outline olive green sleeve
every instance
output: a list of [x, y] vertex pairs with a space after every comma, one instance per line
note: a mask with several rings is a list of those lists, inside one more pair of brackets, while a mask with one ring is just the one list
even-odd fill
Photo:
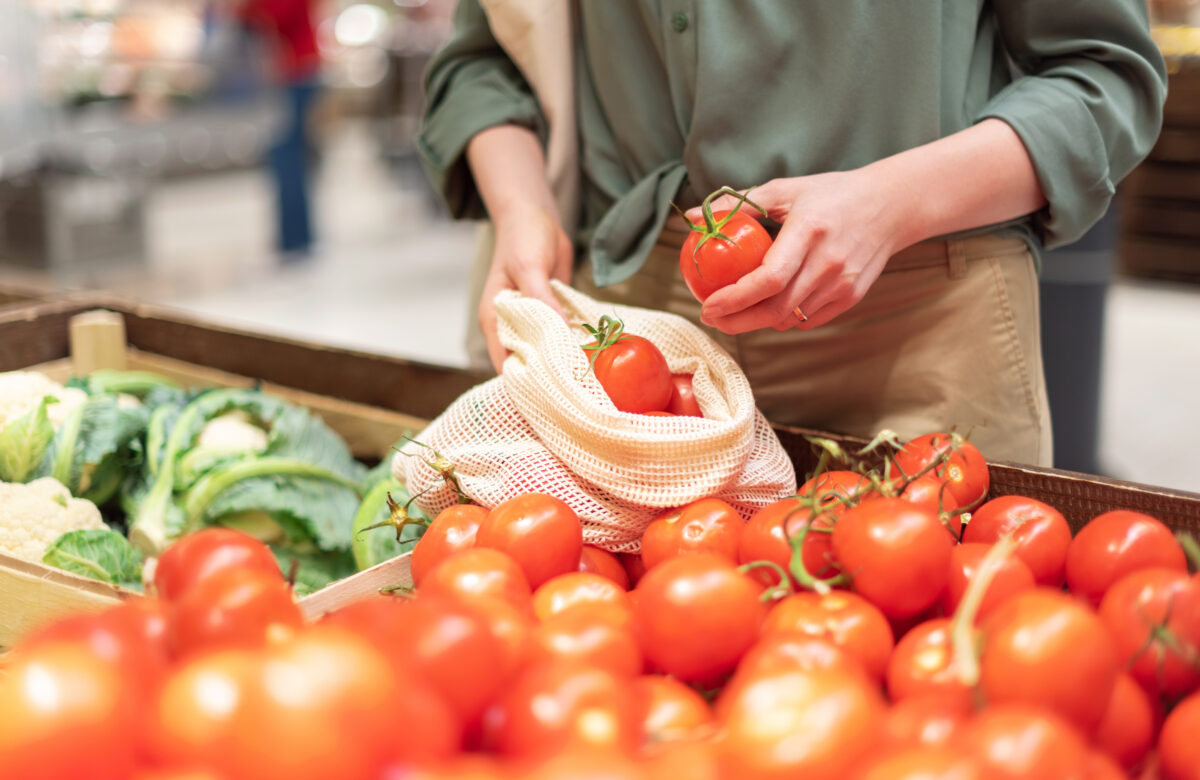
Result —
[[1002, 38], [1021, 76], [987, 102], [977, 120], [995, 116], [1011, 125], [1027, 147], [1050, 205], [1034, 218], [1034, 226], [1048, 247], [1074, 242], [1105, 213], [1115, 193], [1116, 185], [1148, 154], [1160, 131], [1166, 90], [1165, 63], [1150, 36], [1144, 0], [1088, 0], [1079, 3], [1056, 0], [994, 0], [994, 9]]
[[433, 59], [426, 76], [426, 100], [422, 126], [415, 146], [427, 175], [455, 218], [484, 218], [486, 213], [465, 158], [466, 145], [479, 131], [502, 124], [516, 124], [536, 130], [545, 139], [545, 122], [538, 104], [528, 84], [495, 39], [477, 0], [461, 0], [456, 9], [453, 38]]

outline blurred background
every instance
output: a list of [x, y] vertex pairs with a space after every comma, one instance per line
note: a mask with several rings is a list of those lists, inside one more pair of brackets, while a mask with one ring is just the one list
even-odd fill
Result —
[[[449, 221], [424, 180], [413, 150], [422, 104], [422, 75], [429, 58], [451, 33], [452, 0], [0, 0], [0, 289], [103, 290], [254, 330], [454, 366], [466, 366], [467, 281], [479, 225]], [[1042, 276], [1044, 347], [1060, 468], [1200, 492], [1200, 463], [1194, 443], [1200, 428], [1200, 0], [1161, 0], [1150, 4], [1156, 39], [1167, 56], [1172, 77], [1164, 131], [1151, 157], [1122, 186], [1109, 216], [1078, 244], [1046, 254]]]

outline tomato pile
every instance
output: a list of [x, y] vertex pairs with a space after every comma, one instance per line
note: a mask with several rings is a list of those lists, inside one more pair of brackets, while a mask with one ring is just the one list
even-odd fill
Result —
[[1029, 497], [987, 498], [989, 473], [977, 449], [955, 435], [933, 434], [886, 451], [871, 468], [826, 443], [817, 473], [793, 496], [745, 518], [719, 499], [705, 499], [663, 514], [646, 527], [639, 554], [615, 554], [584, 544], [579, 517], [553, 496], [525, 494], [491, 509], [454, 505], [435, 518], [411, 556], [415, 589], [369, 597], [306, 621], [264, 545], [237, 532], [208, 528], [179, 542], [157, 562], [154, 597], [49, 625], [15, 648], [0, 671], [0, 775], [24, 778], [633, 778], [862, 778], [1045, 778], [1200, 778], [1200, 575], [1190, 573], [1184, 545], [1157, 519], [1133, 511], [1106, 511], [1074, 536], [1058, 511]]

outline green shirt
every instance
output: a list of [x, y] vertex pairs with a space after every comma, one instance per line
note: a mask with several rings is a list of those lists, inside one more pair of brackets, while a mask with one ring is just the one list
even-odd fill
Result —
[[[989, 230], [1018, 231], [1052, 246], [1074, 241], [1106, 212], [1118, 182], [1148, 153], [1158, 134], [1166, 85], [1165, 63], [1149, 35], [1145, 0], [585, 0], [579, 0], [576, 78], [583, 207], [575, 239], [593, 262], [598, 285], [622, 281], [639, 269], [669, 214], [672, 198], [686, 207], [724, 184], [743, 189], [773, 178], [852, 169], [957, 132], [991, 116], [1013, 126], [1030, 153], [1049, 205], [1039, 213]], [[465, 161], [464, 148], [472, 136], [490, 126], [513, 122], [545, 133], [545, 121], [527, 83], [493, 38], [477, 0], [459, 0], [453, 40], [430, 63], [425, 121], [417, 146], [428, 173], [455, 217], [481, 218], [485, 213]]]

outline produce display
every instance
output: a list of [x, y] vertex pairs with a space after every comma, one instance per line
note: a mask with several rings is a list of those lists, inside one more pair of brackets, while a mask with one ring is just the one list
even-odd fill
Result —
[[149, 373], [101, 371], [63, 386], [36, 372], [0, 373], [0, 552], [138, 590], [152, 568], [147, 562], [160, 558], [173, 541], [210, 525], [239, 529], [267, 543], [299, 594], [309, 592], [410, 549], [423, 525], [411, 524], [399, 538], [356, 534], [357, 530], [391, 516], [390, 504], [408, 501], [404, 488], [391, 477], [387, 462], [371, 470], [353, 457], [345, 442], [316, 415], [283, 399], [253, 389], [186, 389], [163, 377]]
[[[178, 539], [159, 558], [147, 595], [104, 613], [52, 623], [14, 647], [0, 668], [0, 775], [24, 778], [729, 778], [1039, 778], [1196, 780], [1200, 763], [1200, 548], [1145, 514], [1113, 508], [1074, 534], [1055, 508], [1023, 496], [988, 497], [989, 473], [981, 453], [956, 434], [936, 433], [904, 443], [885, 433], [859, 452], [814, 437], [821, 463], [797, 492], [745, 516], [713, 496], [664, 512], [644, 529], [639, 552], [613, 553], [584, 543], [584, 522], [557, 497], [526, 492], [492, 508], [456, 503], [429, 521], [411, 555], [413, 587], [373, 594], [307, 622], [266, 544], [233, 528], [204, 527]], [[361, 536], [394, 539], [419, 525], [393, 497], [394, 513]], [[452, 480], [454, 465], [430, 452]]]

